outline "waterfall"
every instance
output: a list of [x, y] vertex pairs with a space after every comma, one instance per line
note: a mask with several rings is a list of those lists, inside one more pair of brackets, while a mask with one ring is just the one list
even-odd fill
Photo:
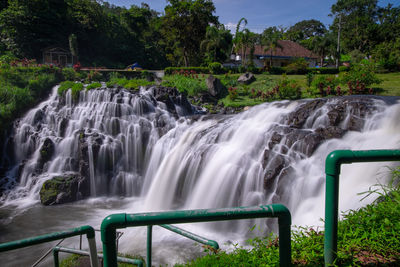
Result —
[[[32, 205], [40, 201], [39, 192], [44, 182], [58, 176], [75, 177], [79, 183], [75, 199], [100, 197], [135, 197], [141, 204], [132, 206], [132, 212], [138, 209], [147, 211], [179, 209], [213, 208], [280, 203], [287, 205], [292, 212], [295, 224], [315, 224], [323, 216], [324, 196], [324, 160], [328, 153], [336, 149], [397, 149], [400, 144], [399, 124], [400, 106], [395, 98], [384, 98], [360, 96], [266, 103], [253, 107], [246, 111], [235, 115], [192, 115], [196, 110], [170, 90], [163, 97], [159, 87], [146, 88], [133, 92], [120, 88], [107, 88], [103, 85], [101, 89], [80, 91], [79, 99], [73, 99], [70, 90], [62, 96], [58, 95], [56, 86], [49, 99], [43, 102], [15, 123], [14, 131], [7, 146], [12, 153], [13, 162], [2, 179], [0, 203], [3, 207], [9, 205], [28, 204]], [[350, 209], [362, 205], [357, 194], [375, 183], [378, 174], [387, 179], [383, 166], [392, 166], [391, 164], [376, 164], [344, 166], [341, 181], [341, 208]]]

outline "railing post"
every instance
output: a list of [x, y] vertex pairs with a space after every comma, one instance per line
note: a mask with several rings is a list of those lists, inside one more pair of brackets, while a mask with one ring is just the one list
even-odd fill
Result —
[[53, 250], [53, 251], [54, 267], [59, 267], [59, 252], [58, 247], [54, 247]]
[[371, 150], [361, 151], [341, 150], [337, 150], [332, 152], [327, 156], [325, 165], [326, 181], [325, 212], [325, 225], [324, 248], [324, 256], [325, 266], [329, 266], [335, 263], [337, 250], [337, 237], [339, 194], [339, 179], [341, 164], [345, 164], [359, 162], [371, 162], [394, 161], [400, 161], [400, 150]]
[[150, 226], [147, 226], [147, 243], [146, 264], [147, 262], [146, 266], [152, 266], [152, 225], [148, 225]]

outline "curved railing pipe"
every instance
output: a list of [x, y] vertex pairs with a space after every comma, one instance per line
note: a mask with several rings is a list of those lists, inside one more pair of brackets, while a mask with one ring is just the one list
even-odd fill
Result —
[[335, 262], [337, 249], [337, 235], [338, 213], [339, 187], [339, 178], [341, 165], [359, 162], [371, 162], [394, 161], [400, 161], [400, 150], [367, 150], [363, 151], [341, 150], [337, 150], [332, 152], [327, 156], [325, 164], [326, 182], [325, 209], [325, 227], [324, 250], [324, 254], [325, 266], [330, 266]]
[[[104, 219], [101, 225], [101, 238], [103, 243], [104, 263], [104, 267], [113, 267], [118, 265], [116, 260], [117, 254], [115, 243], [116, 229], [130, 227], [169, 224], [187, 223], [243, 219], [247, 219], [267, 217], [277, 217], [279, 225], [279, 242], [280, 266], [291, 266], [291, 241], [290, 236], [291, 216], [289, 211], [284, 205], [278, 204], [271, 205], [246, 207], [242, 207], [221, 209], [206, 209], [160, 212], [129, 214], [114, 214], [109, 216]], [[151, 262], [147, 261], [147, 266], [151, 266]]]

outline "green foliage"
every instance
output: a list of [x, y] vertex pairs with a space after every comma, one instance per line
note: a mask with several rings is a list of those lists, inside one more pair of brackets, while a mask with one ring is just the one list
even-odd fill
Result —
[[221, 63], [217, 62], [213, 62], [208, 65], [209, 69], [212, 74], [219, 74], [223, 73], [223, 67]]
[[62, 71], [62, 75], [64, 80], [68, 80], [73, 81], [79, 79], [80, 77], [79, 73], [78, 73], [72, 68], [63, 68]]
[[339, 66], [339, 72], [346, 72], [350, 70], [350, 67], [344, 66]]
[[287, 74], [304, 74], [307, 72], [308, 62], [303, 58], [298, 58], [284, 68]]
[[178, 74], [178, 73], [187, 72], [185, 71], [191, 72], [193, 71], [197, 73], [198, 74], [208, 74], [209, 72], [209, 68], [207, 67], [168, 67], [163, 71], [165, 71], [165, 75]]
[[63, 95], [68, 89], [73, 88], [71, 87], [75, 84], [74, 83], [73, 81], [63, 81], [65, 82], [61, 82], [58, 89], [58, 93], [59, 95]]
[[163, 36], [171, 45], [171, 53], [178, 62], [172, 62], [175, 64], [179, 62], [186, 67], [193, 65], [198, 65], [202, 61], [201, 54], [197, 52], [200, 50], [200, 42], [204, 39], [207, 28], [210, 24], [218, 25], [218, 18], [213, 15], [215, 11], [215, 7], [213, 2], [208, 0], [169, 0], [167, 5], [165, 8], [165, 14], [162, 20], [163, 24]]
[[188, 76], [178, 75], [174, 75], [170, 76], [165, 76], [161, 85], [164, 86], [172, 87], [176, 87], [177, 88], [179, 92], [186, 92], [189, 96], [193, 96], [197, 95], [202, 92], [206, 92], [208, 90], [205, 81], [205, 77], [197, 78]]
[[343, 82], [347, 83], [349, 88], [349, 92], [355, 90], [355, 93], [371, 93], [368, 91], [364, 91], [374, 84], [379, 84], [382, 82], [375, 73], [375, 67], [373, 62], [364, 62], [366, 63], [353, 64], [349, 72], [345, 73], [343, 77]]
[[308, 87], [310, 87], [314, 79], [315, 75], [316, 74], [312, 72], [308, 72], [306, 75], [306, 82]]
[[101, 81], [103, 79], [103, 75], [99, 72], [94, 70], [91, 70], [87, 75], [86, 81], [87, 80], [88, 82], [97, 81]]
[[72, 97], [75, 101], [79, 100], [79, 96], [81, 91], [82, 91], [84, 87], [82, 83], [74, 83], [71, 88], [71, 93]]
[[343, 94], [339, 85], [341, 81], [339, 77], [338, 76], [330, 75], [319, 75], [313, 80], [312, 84], [312, 88], [309, 92], [311, 97], [315, 97], [318, 96], [322, 97], [332, 95], [337, 95], [339, 96]]
[[134, 79], [120, 78], [116, 78], [120, 76], [116, 75], [112, 78], [106, 83], [107, 87], [112, 87], [115, 85], [121, 86], [127, 89], [135, 90], [139, 90], [139, 87], [144, 86], [154, 85], [155, 84], [154, 82], [150, 82], [145, 79]]
[[289, 79], [284, 75], [278, 84], [278, 92], [280, 99], [288, 99], [292, 100], [301, 98], [301, 88], [299, 84], [294, 80]]
[[339, 72], [340, 71], [336, 68], [326, 67], [320, 67], [318, 68], [307, 68], [307, 71], [310, 72], [314, 72], [320, 74], [338, 74]]
[[41, 67], [16, 67], [5, 63], [0, 66], [0, 136], [2, 136], [4, 130], [8, 128], [13, 121], [25, 111], [39, 101], [41, 97], [45, 95], [59, 80], [57, 73], [58, 69], [49, 69]]
[[[393, 171], [393, 178], [388, 185], [378, 185], [379, 190], [371, 189], [366, 194], [378, 193], [379, 197], [374, 203], [357, 210], [352, 210], [343, 215], [343, 220], [338, 222], [338, 259], [334, 266], [397, 266], [400, 262], [400, 240], [398, 236], [400, 229], [400, 206], [400, 169], [398, 168]], [[257, 237], [249, 240], [250, 249], [245, 249], [236, 244], [232, 253], [220, 251], [216, 254], [208, 254], [182, 266], [277, 266], [279, 262], [279, 249], [277, 236], [272, 235], [265, 237]], [[324, 232], [311, 227], [297, 227], [292, 233], [292, 262], [294, 266], [323, 266], [324, 262], [323, 252], [324, 248]]]
[[99, 88], [101, 87], [101, 83], [99, 82], [94, 82], [90, 84], [86, 87], [86, 90], [89, 90]]

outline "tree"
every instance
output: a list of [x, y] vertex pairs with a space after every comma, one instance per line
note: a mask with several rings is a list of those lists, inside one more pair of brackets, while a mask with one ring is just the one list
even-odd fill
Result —
[[377, 5], [378, 0], [338, 0], [331, 8], [331, 13], [335, 16], [334, 21], [331, 27], [334, 33], [337, 34], [339, 27], [339, 22], [341, 19], [341, 34], [342, 46], [347, 53], [354, 50], [358, 50], [364, 53], [369, 54], [376, 41], [378, 34], [378, 26], [376, 23], [378, 16], [379, 7]]
[[163, 18], [163, 34], [172, 48], [171, 54], [178, 55], [183, 58], [184, 64], [186, 66], [199, 64], [202, 60], [198, 52], [200, 49], [200, 43], [205, 37], [207, 27], [210, 24], [218, 25], [218, 18], [212, 14], [215, 12], [215, 6], [211, 0], [168, 0], [168, 4], [165, 8], [165, 14]]
[[232, 45], [232, 36], [229, 30], [225, 29], [224, 25], [220, 25], [219, 27], [215, 26], [209, 26], [206, 32], [205, 39], [201, 43], [201, 49], [206, 52], [206, 59], [207, 63], [214, 62], [223, 62], [228, 56], [228, 54]]
[[265, 29], [261, 35], [261, 42], [264, 47], [264, 52], [268, 51], [269, 49], [270, 53], [270, 59], [269, 66], [272, 67], [272, 61], [273, 53], [277, 51], [276, 50], [277, 48], [281, 48], [283, 47], [279, 44], [279, 40], [281, 40], [283, 35], [281, 31], [280, 31], [275, 27], [270, 27], [266, 29]]
[[311, 40], [310, 49], [315, 53], [320, 56], [320, 65], [323, 66], [323, 62], [324, 58], [328, 55], [334, 55], [336, 54], [335, 49], [336, 51], [335, 45], [336, 43], [334, 38], [331, 33], [330, 35], [329, 33], [323, 36], [316, 36], [311, 38]]
[[317, 36], [322, 36], [327, 32], [326, 28], [323, 23], [317, 20], [313, 19], [309, 20], [304, 20], [297, 23], [291, 27], [290, 27], [286, 33], [288, 39], [296, 42], [307, 39]]

